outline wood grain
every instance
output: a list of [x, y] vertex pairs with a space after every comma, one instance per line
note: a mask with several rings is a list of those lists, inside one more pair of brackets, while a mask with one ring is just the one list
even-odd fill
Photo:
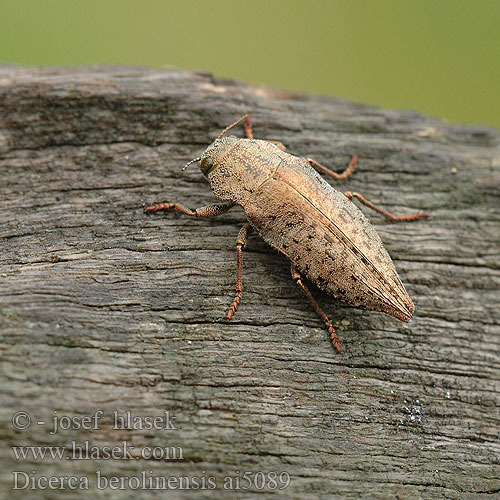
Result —
[[[382, 110], [338, 100], [258, 87], [217, 79], [208, 74], [136, 68], [35, 69], [0, 67], [0, 285], [1, 419], [0, 484], [6, 498], [176, 498], [492, 499], [500, 497], [500, 457], [499, 200], [500, 132], [480, 126], [452, 125], [412, 112]], [[236, 236], [245, 219], [239, 207], [213, 220], [195, 220], [176, 213], [145, 215], [144, 203], [175, 201], [194, 209], [215, 200], [196, 165], [181, 173], [182, 164], [202, 152], [225, 126], [247, 111], [252, 113], [255, 137], [281, 141], [292, 154], [311, 157], [340, 172], [353, 154], [359, 155], [358, 171], [338, 189], [355, 191], [399, 215], [423, 209], [432, 213], [426, 221], [394, 225], [367, 210], [416, 306], [416, 317], [407, 325], [380, 313], [352, 308], [315, 289], [314, 294], [336, 325], [344, 350], [337, 355], [322, 324], [290, 277], [288, 262], [253, 235], [244, 252], [243, 301], [231, 322], [222, 319], [234, 293]], [[15, 460], [12, 445], [68, 445], [73, 441], [98, 446], [116, 445], [182, 447], [183, 460]], [[105, 477], [150, 475], [216, 477], [218, 490], [98, 490], [95, 475], [98, 469]], [[39, 476], [81, 475], [90, 477], [90, 491], [12, 490], [14, 471], [33, 471]], [[292, 480], [285, 490], [224, 490], [223, 477], [247, 472], [287, 471]], [[177, 430], [121, 430], [113, 428], [113, 410], [144, 417], [168, 411], [177, 417]], [[97, 409], [104, 412], [98, 429], [61, 430], [52, 436], [48, 424], [54, 415], [92, 415]], [[31, 427], [15, 431], [11, 416], [22, 409], [32, 415]]]

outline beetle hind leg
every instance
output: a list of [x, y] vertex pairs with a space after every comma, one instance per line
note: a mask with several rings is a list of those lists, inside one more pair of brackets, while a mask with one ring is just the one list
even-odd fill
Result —
[[319, 315], [325, 324], [330, 334], [331, 339], [332, 343], [339, 353], [341, 349], [338, 337], [332, 324], [328, 318], [303, 282], [300, 274], [293, 263], [291, 266], [291, 271], [292, 277], [299, 287], [300, 287], [311, 303], [313, 307]]
[[345, 195], [349, 200], [353, 201], [353, 198], [357, 198], [361, 203], [375, 211], [383, 215], [384, 217], [393, 222], [397, 222], [406, 221], [406, 222], [415, 221], [428, 216], [428, 213], [424, 211], [404, 216], [396, 216], [377, 206], [372, 203], [358, 193], [354, 192], [346, 192]]
[[246, 244], [248, 236], [252, 230], [252, 226], [249, 224], [245, 224], [241, 229], [238, 235], [236, 245], [237, 267], [236, 293], [232, 302], [227, 311], [226, 315], [226, 319], [231, 319], [237, 309], [242, 297], [242, 250]]

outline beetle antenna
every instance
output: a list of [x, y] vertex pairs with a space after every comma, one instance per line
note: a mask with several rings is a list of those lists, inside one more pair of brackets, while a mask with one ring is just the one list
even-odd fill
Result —
[[246, 114], [240, 118], [236, 121], [227, 127], [221, 132], [217, 138], [218, 139], [219, 139], [228, 131], [232, 128], [240, 123], [250, 115]]
[[198, 158], [195, 158], [188, 162], [182, 169], [182, 171], [183, 171], [188, 168], [187, 167], [193, 163], [201, 160], [201, 157], [196, 157]]

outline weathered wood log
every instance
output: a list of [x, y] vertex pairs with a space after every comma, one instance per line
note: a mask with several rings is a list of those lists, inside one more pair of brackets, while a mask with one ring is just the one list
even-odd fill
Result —
[[[329, 98], [315, 97], [219, 80], [207, 74], [135, 68], [29, 69], [4, 67], [0, 68], [0, 315], [2, 367], [1, 392], [1, 490], [11, 498], [96, 498], [149, 498], [156, 493], [148, 488], [131, 492], [135, 480], [120, 491], [98, 482], [97, 471], [106, 477], [171, 477], [170, 490], [155, 491], [164, 498], [317, 498], [492, 499], [500, 496], [499, 199], [500, 133], [485, 127], [452, 125], [412, 112], [382, 110]], [[235, 278], [235, 238], [245, 218], [238, 208], [212, 220], [193, 220], [175, 212], [148, 216], [142, 210], [145, 202], [177, 201], [194, 209], [215, 199], [196, 166], [181, 173], [182, 164], [200, 153], [227, 124], [246, 112], [252, 113], [256, 138], [280, 140], [292, 154], [310, 156], [340, 172], [353, 154], [359, 155], [358, 171], [338, 189], [356, 191], [399, 215], [425, 208], [432, 214], [426, 221], [394, 225], [365, 210], [382, 238], [416, 306], [416, 317], [407, 325], [380, 313], [353, 308], [315, 290], [316, 296], [337, 327], [344, 352], [336, 354], [322, 323], [291, 279], [287, 262], [255, 236], [251, 238], [244, 255], [243, 302], [230, 323], [222, 318], [232, 298]], [[80, 446], [115, 446], [126, 440], [137, 455], [144, 446], [166, 447], [171, 459], [16, 459], [11, 446], [69, 446], [73, 439]], [[30, 477], [88, 476], [90, 491], [13, 490], [13, 471], [26, 471]], [[291, 479], [288, 488], [258, 491], [260, 476], [251, 491], [224, 488], [224, 476], [241, 476], [246, 472], [287, 472]], [[113, 410], [142, 417], [170, 412], [170, 429], [121, 430], [114, 427]], [[51, 435], [52, 416], [93, 416], [98, 409], [104, 413], [89, 429], [61, 429]], [[216, 477], [217, 489], [177, 490], [175, 477]], [[22, 414], [14, 424], [12, 416], [25, 410], [32, 418], [30, 427]]]

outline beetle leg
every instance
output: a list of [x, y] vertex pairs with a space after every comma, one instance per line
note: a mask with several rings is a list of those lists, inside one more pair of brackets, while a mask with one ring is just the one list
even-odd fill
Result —
[[281, 142], [274, 140], [269, 140], [265, 142], [268, 142], [277, 146], [281, 151], [285, 151], [286, 149], [286, 148]]
[[357, 156], [353, 156], [347, 168], [340, 174], [339, 174], [328, 168], [324, 166], [315, 160], [310, 158], [304, 158], [308, 162], [319, 172], [330, 176], [337, 180], [343, 180], [345, 179], [354, 172], [356, 168]]
[[247, 116], [243, 124], [244, 129], [246, 137], [246, 138], [251, 139], [253, 139], [253, 128], [251, 123], [250, 116]]
[[302, 281], [302, 278], [300, 274], [297, 270], [294, 264], [291, 264], [291, 271], [292, 277], [297, 284], [308, 298], [311, 303], [313, 307], [319, 315], [325, 324], [330, 334], [332, 343], [339, 353], [341, 349], [338, 337], [332, 324], [319, 305], [312, 295], [308, 288], [306, 287]]
[[193, 217], [210, 217], [219, 215], [226, 212], [236, 204], [229, 202], [227, 203], [214, 204], [201, 207], [194, 210], [189, 209], [180, 204], [168, 203], [160, 203], [151, 205], [146, 207], [145, 210], [148, 213], [164, 210], [168, 210], [172, 209]]
[[236, 295], [227, 311], [226, 315], [226, 319], [231, 319], [237, 308], [241, 300], [242, 294], [242, 279], [241, 281], [242, 273], [242, 250], [246, 244], [248, 236], [253, 229], [251, 225], [247, 223], [241, 229], [238, 234], [236, 245], [237, 265]]
[[355, 197], [363, 204], [368, 207], [381, 214], [389, 220], [394, 222], [405, 221], [414, 221], [428, 216], [428, 213], [424, 211], [404, 216], [395, 216], [383, 209], [378, 207], [366, 199], [358, 193], [345, 192], [345, 196], [352, 201]]
[[[245, 135], [247, 139], [252, 139], [254, 138], [253, 133], [253, 125], [252, 127], [250, 116], [247, 116], [243, 124]], [[269, 140], [265, 142], [269, 142], [276, 145], [280, 150], [285, 151], [286, 149], [284, 145], [281, 142], [273, 140]]]

